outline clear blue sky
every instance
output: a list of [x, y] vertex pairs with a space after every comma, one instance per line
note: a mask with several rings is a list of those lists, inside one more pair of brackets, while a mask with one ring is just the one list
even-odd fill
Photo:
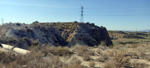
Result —
[[136, 30], [150, 29], [150, 0], [0, 0], [0, 18], [4, 18], [4, 22], [12, 22], [31, 23], [36, 20], [40, 22], [65, 22], [76, 21], [80, 21], [80, 9], [81, 5], [84, 6], [84, 22], [92, 22], [99, 26], [103, 26], [107, 28], [109, 30]]

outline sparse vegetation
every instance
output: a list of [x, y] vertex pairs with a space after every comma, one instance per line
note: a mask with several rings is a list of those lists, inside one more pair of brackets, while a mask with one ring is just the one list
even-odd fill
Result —
[[[149, 62], [150, 64], [149, 58], [150, 44], [147, 45], [141, 44], [132, 45], [134, 44], [127, 44], [129, 45], [124, 45], [116, 46], [112, 47], [112, 48], [104, 46], [93, 47], [85, 46], [75, 46], [70, 48], [66, 47], [62, 47], [60, 46], [56, 47], [49, 45], [42, 45], [44, 46], [39, 49], [39, 47], [34, 47], [30, 49], [31, 51], [31, 53], [25, 55], [21, 55], [13, 52], [12, 53], [6, 52], [0, 52], [0, 65], [1, 67], [12, 68], [20, 68], [24, 67], [26, 68], [31, 67], [35, 68], [36, 67], [57, 68], [82, 68], [87, 66], [88, 67], [94, 67], [113, 68], [129, 67], [136, 68], [147, 68], [150, 66]], [[92, 53], [92, 54], [90, 53], [91, 51]]]
[[[150, 67], [150, 57], [149, 59], [150, 53], [149, 33], [142, 33], [136, 32], [130, 33], [132, 32], [126, 32], [118, 31], [116, 36], [112, 34], [117, 32], [109, 32], [112, 33], [111, 37], [116, 38], [118, 39], [112, 39], [113, 43], [115, 43], [115, 45], [111, 47], [105, 46], [107, 44], [106, 41], [102, 41], [98, 43], [101, 45], [95, 45], [94, 47], [86, 45], [78, 45], [70, 47], [62, 46], [57, 43], [66, 44], [66, 42], [61, 41], [68, 38], [67, 42], [68, 41], [72, 40], [67, 37], [72, 38], [72, 34], [70, 37], [68, 34], [60, 34], [64, 37], [53, 37], [55, 44], [51, 46], [50, 42], [45, 44], [40, 42], [42, 40], [36, 39], [31, 39], [35, 36], [34, 35], [26, 34], [30, 36], [28, 37], [23, 36], [23, 34], [20, 35], [18, 34], [20, 38], [0, 38], [0, 42], [5, 43], [22, 45], [22, 46], [26, 45], [30, 45], [28, 49], [32, 52], [25, 55], [22, 55], [9, 50], [3, 51], [2, 52], [0, 48], [0, 68], [92, 68], [98, 67], [105, 68], [146, 68]], [[44, 23], [36, 23], [31, 25], [36, 26], [34, 25], [38, 26], [34, 28], [41, 28], [39, 29], [45, 32], [51, 31], [55, 33], [57, 30], [61, 31], [65, 30], [66, 32], [70, 32], [74, 30], [77, 26], [76, 20], [74, 23], [67, 23], [56, 25], [56, 23], [50, 23], [52, 24]], [[128, 35], [133, 35], [138, 36], [144, 38], [139, 38], [135, 37], [129, 38], [125, 37]], [[27, 34], [28, 33], [33, 32], [33, 30], [26, 27]], [[49, 37], [52, 35], [48, 35], [51, 33], [47, 33], [42, 37]], [[91, 42], [90, 40], [82, 39], [79, 41], [86, 41]], [[55, 27], [55, 29], [51, 28], [49, 29], [49, 27]], [[79, 35], [80, 37], [84, 37], [84, 35]], [[22, 26], [19, 24], [17, 24], [17, 26]], [[71, 28], [71, 31], [67, 30]], [[90, 23], [86, 24], [90, 25]], [[101, 41], [99, 40], [97, 39], [97, 41]], [[83, 22], [82, 24], [79, 25], [83, 25]], [[94, 26], [94, 24], [91, 24], [92, 25]], [[87, 32], [82, 32], [84, 33], [86, 33]], [[96, 35], [95, 38], [97, 37]]]

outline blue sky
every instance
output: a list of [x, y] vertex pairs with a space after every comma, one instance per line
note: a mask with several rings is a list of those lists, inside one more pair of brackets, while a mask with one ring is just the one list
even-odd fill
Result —
[[81, 5], [84, 6], [84, 22], [90, 22], [94, 23], [99, 26], [103, 26], [107, 28], [109, 30], [137, 30], [150, 29], [150, 0], [0, 0], [0, 17], [1, 19], [4, 18], [4, 22], [12, 22], [31, 23], [36, 20], [40, 22], [65, 22], [76, 21], [80, 21], [80, 11]]

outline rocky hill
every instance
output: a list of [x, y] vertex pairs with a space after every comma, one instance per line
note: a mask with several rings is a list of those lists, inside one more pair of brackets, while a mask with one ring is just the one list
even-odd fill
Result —
[[66, 46], [83, 45], [93, 46], [97, 45], [102, 44], [108, 45], [106, 46], [112, 45], [112, 42], [110, 38], [106, 28], [104, 27], [100, 27], [93, 24], [87, 23], [70, 22], [52, 23], [41, 23], [35, 22], [31, 24], [28, 24], [12, 23], [1, 25], [0, 28], [0, 42], [7, 44], [10, 44], [21, 48], [28, 49], [31, 45], [48, 44], [58, 46]]
[[121, 38], [125, 38], [138, 39], [144, 39], [149, 38], [149, 32], [132, 32], [118, 31], [108, 31], [110, 37], [113, 39], [116, 38], [114, 39]]

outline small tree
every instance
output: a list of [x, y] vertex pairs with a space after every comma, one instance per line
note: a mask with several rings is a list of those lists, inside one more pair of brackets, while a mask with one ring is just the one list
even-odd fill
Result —
[[35, 24], [39, 23], [40, 22], [36, 21], [34, 22], [32, 23]]
[[74, 21], [74, 23], [79, 23], [76, 21]]

